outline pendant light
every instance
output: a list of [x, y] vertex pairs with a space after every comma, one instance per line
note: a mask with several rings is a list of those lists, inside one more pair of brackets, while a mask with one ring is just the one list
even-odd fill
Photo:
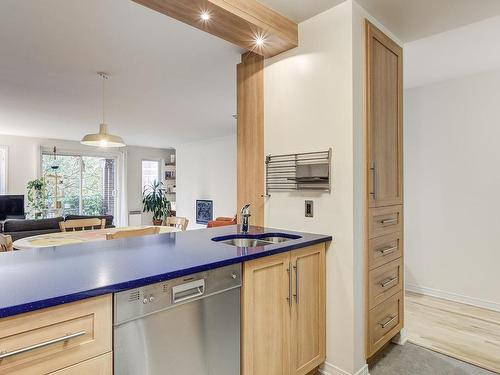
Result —
[[82, 144], [90, 146], [105, 147], [111, 148], [112, 147], [122, 147], [126, 146], [122, 138], [118, 136], [114, 135], [108, 133], [108, 126], [105, 122], [105, 81], [109, 79], [109, 77], [106, 73], [99, 72], [98, 74], [102, 80], [102, 122], [99, 128], [99, 133], [93, 134], [87, 134], [82, 138], [81, 143]]

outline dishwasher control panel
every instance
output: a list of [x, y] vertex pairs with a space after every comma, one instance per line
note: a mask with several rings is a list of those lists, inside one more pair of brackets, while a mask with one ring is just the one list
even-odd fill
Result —
[[223, 292], [232, 289], [241, 287], [241, 264], [236, 264], [210, 270], [173, 279], [117, 293], [114, 296], [114, 325], [118, 325], [141, 317], [150, 314], [211, 295]]

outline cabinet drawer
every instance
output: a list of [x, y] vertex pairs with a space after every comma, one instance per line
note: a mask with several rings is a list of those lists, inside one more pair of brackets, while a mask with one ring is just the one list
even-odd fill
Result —
[[0, 373], [7, 374], [39, 375], [56, 371], [111, 351], [112, 347], [112, 300], [111, 295], [106, 295], [6, 318], [0, 320], [0, 350], [4, 356], [0, 364]]
[[368, 288], [369, 298], [369, 308], [373, 308], [402, 289], [403, 281], [403, 267], [402, 260], [401, 258], [369, 272], [369, 284]]
[[50, 375], [81, 375], [85, 374], [100, 375], [113, 375], [113, 370], [112, 353], [108, 353], [95, 358], [93, 358], [88, 360], [52, 373]]
[[398, 293], [376, 307], [369, 312], [368, 331], [368, 356], [371, 357], [399, 332], [403, 326], [403, 292]]
[[403, 241], [401, 232], [391, 234], [369, 240], [368, 255], [369, 269], [372, 270], [397, 259], [402, 257], [403, 253]]
[[370, 208], [369, 211], [369, 238], [373, 238], [397, 232], [402, 232], [402, 214], [403, 206], [388, 206], [390, 207]]

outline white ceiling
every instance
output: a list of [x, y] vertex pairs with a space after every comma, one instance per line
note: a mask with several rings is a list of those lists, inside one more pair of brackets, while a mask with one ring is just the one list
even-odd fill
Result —
[[242, 50], [224, 41], [127, 0], [1, 0], [0, 5], [0, 133], [41, 137], [78, 140], [86, 133], [96, 133], [100, 121], [100, 82], [95, 72], [102, 71], [111, 73], [107, 88], [107, 120], [111, 133], [122, 135], [127, 144], [157, 147], [169, 147], [182, 143], [234, 133], [236, 124], [232, 116], [236, 111], [236, 66]]
[[[384, 25], [403, 42], [409, 42], [495, 16], [500, 14], [500, 0], [357, 0], [357, 2]], [[342, 2], [342, 0], [259, 0], [259, 1], [297, 22], [301, 22]]]
[[261, 3], [271, 8], [286, 17], [298, 23], [299, 23], [311, 17], [335, 6], [346, 0], [257, 0]]
[[500, 69], [500, 49], [498, 48], [500, 32], [500, 16], [489, 19], [412, 42], [405, 45], [404, 84], [407, 89], [481, 73]]

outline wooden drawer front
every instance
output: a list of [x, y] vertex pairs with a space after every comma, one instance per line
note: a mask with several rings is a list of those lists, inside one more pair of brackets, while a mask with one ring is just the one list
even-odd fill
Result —
[[403, 241], [401, 232], [399, 232], [388, 235], [369, 240], [369, 253], [368, 255], [369, 269], [372, 270], [397, 259], [402, 257], [403, 253]]
[[369, 272], [369, 307], [370, 309], [381, 303], [389, 297], [402, 290], [403, 280], [402, 276], [403, 274], [403, 268], [402, 259], [396, 260]]
[[0, 320], [0, 351], [4, 353], [17, 353], [2, 359], [0, 363], [0, 373], [7, 374], [39, 375], [49, 373], [70, 366], [108, 352], [112, 351], [112, 300], [111, 295], [105, 295], [51, 308], [36, 311]]
[[51, 373], [51, 375], [82, 375], [86, 374], [91, 375], [113, 375], [113, 368], [112, 353], [108, 353], [91, 359], [55, 372]]
[[402, 214], [403, 206], [388, 206], [390, 207], [373, 208], [369, 209], [369, 238], [373, 238], [397, 232], [402, 232]]
[[399, 291], [399, 293], [391, 297], [386, 301], [376, 307], [369, 312], [369, 324], [368, 331], [369, 349], [368, 347], [369, 356], [373, 355], [398, 333], [403, 328], [403, 293]]

